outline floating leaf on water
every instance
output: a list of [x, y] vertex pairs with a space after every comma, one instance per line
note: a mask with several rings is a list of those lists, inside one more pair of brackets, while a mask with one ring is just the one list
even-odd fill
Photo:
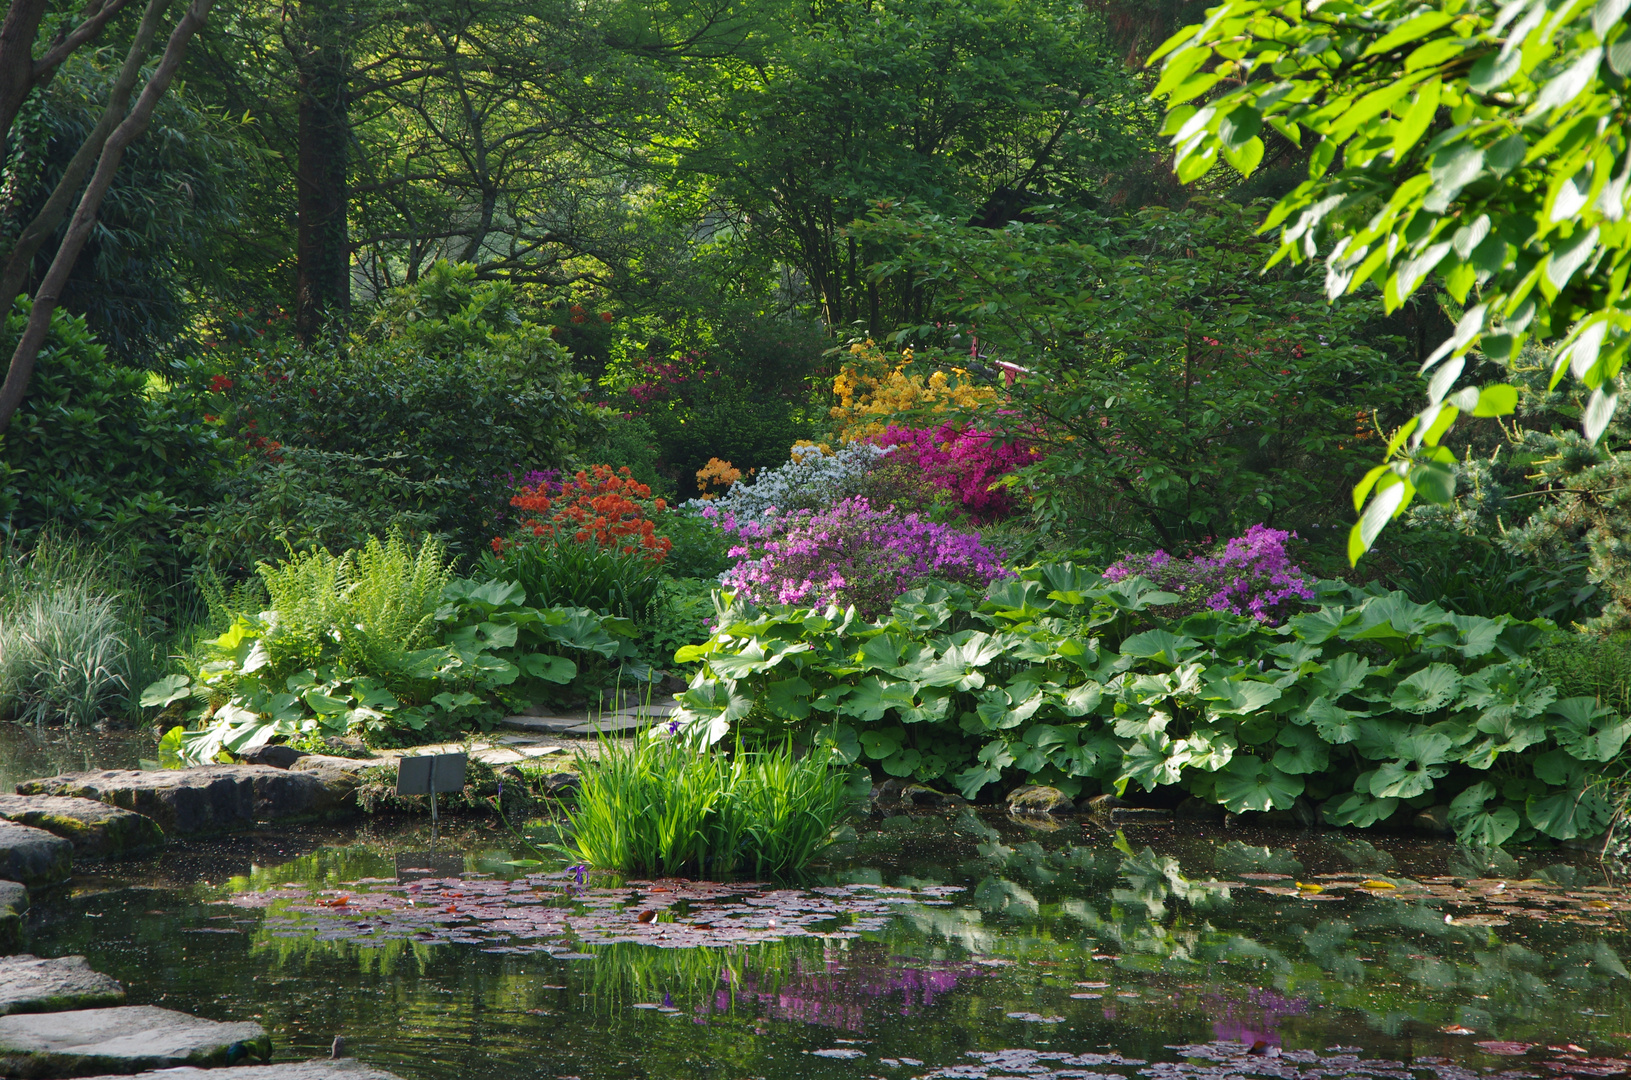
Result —
[[1439, 1029], [1442, 1033], [1454, 1035], [1469, 1035], [1476, 1034], [1475, 1030], [1459, 1025], [1446, 1025]]
[[1502, 1056], [1520, 1056], [1532, 1049], [1536, 1044], [1517, 1042], [1489, 1041], [1482, 1041], [1474, 1044], [1475, 1047], [1487, 1053]]
[[865, 1056], [864, 1052], [856, 1049], [839, 1047], [805, 1052], [812, 1056], [841, 1060], [851, 1060]]

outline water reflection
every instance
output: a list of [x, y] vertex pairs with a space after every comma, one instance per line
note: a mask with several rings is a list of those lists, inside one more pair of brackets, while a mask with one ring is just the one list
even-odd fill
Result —
[[[1591, 1075], [1631, 1041], [1626, 893], [1586, 860], [1467, 851], [1410, 838], [1163, 831], [1100, 835], [1077, 827], [1043, 835], [971, 813], [955, 819], [902, 818], [859, 840], [852, 858], [802, 889], [698, 890], [669, 883], [570, 882], [514, 865], [501, 837], [472, 827], [455, 838], [464, 858], [415, 877], [398, 869], [425, 870], [422, 838], [380, 836], [257, 865], [230, 881], [145, 889], [142, 864], [44, 916], [36, 944], [47, 953], [83, 951], [112, 974], [131, 979], [135, 999], [198, 1007], [221, 1020], [263, 1015], [286, 1058], [319, 1049], [341, 1031], [365, 1055], [413, 1080], [459, 1076], [620, 1078], [651, 1076], [866, 1076], [881, 1066], [914, 1076], [1012, 1076], [1026, 1053], [1037, 1075], [1155, 1076], [1199, 1045], [1220, 1077], [1289, 1067], [1312, 1051], [1300, 1074], [1422, 1077], [1416, 1064], [1391, 1073], [1378, 1061], [1435, 1056], [1477, 1073], [1535, 1062], [1536, 1071]], [[405, 909], [425, 925], [394, 922], [403, 900], [434, 903]], [[1363, 1047], [1358, 1070], [1327, 1047]], [[691, 934], [709, 947], [653, 947]]]

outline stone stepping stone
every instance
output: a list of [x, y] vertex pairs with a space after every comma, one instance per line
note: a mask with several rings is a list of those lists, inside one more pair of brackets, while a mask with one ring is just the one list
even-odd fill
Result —
[[659, 719], [665, 719], [674, 715], [679, 711], [679, 706], [675, 704], [653, 704], [618, 710], [608, 715], [612, 717], [629, 717]]
[[21, 883], [26, 886], [39, 886], [56, 884], [69, 879], [74, 849], [70, 842], [43, 830], [0, 819], [0, 878]]
[[27, 887], [17, 882], [0, 880], [0, 953], [11, 953], [21, 948], [23, 937], [23, 914], [31, 906]]
[[24, 954], [0, 959], [0, 1016], [18, 1013], [38, 1013], [121, 1005], [125, 999], [125, 988], [114, 979], [91, 969], [83, 955], [48, 959]]
[[236, 765], [209, 765], [177, 770], [109, 770], [77, 773], [27, 781], [16, 786], [18, 793], [94, 799], [153, 818], [169, 836], [222, 832], [251, 827], [257, 822], [321, 818], [354, 806], [354, 798], [321, 779], [316, 773], [240, 764]]
[[[401, 1080], [395, 1075], [353, 1059], [330, 1060], [320, 1059], [307, 1062], [205, 1069], [186, 1067], [145, 1074], [153, 1080]], [[100, 1076], [87, 1080], [128, 1080], [128, 1077]]]
[[0, 795], [0, 819], [44, 830], [69, 841], [73, 845], [75, 856], [81, 858], [115, 857], [153, 849], [164, 844], [164, 834], [158, 823], [143, 815], [92, 799], [43, 795]]
[[126, 1006], [61, 1012], [0, 1016], [0, 1074], [15, 1077], [80, 1077], [107, 1073], [126, 1074], [184, 1065], [209, 1067], [270, 1059], [270, 1038], [258, 1023], [219, 1023], [152, 1006]]
[[584, 722], [566, 730], [563, 734], [586, 736], [601, 734], [619, 734], [642, 730], [650, 726], [655, 718], [646, 718], [631, 716], [612, 715], [595, 720]]
[[551, 717], [537, 717], [521, 715], [505, 718], [499, 721], [502, 726], [518, 730], [539, 733], [562, 734], [575, 727], [581, 726], [585, 721], [578, 719]]
[[527, 746], [511, 746], [509, 747], [489, 747], [473, 751], [472, 756], [475, 760], [491, 765], [510, 764], [521, 761], [534, 759], [556, 753], [563, 753], [565, 748], [556, 746], [547, 747]]

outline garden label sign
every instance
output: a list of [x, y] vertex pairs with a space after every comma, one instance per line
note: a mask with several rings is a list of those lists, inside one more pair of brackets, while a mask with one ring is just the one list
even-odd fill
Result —
[[467, 760], [467, 755], [463, 752], [402, 758], [399, 762], [396, 792], [397, 796], [430, 795], [433, 827], [437, 822], [436, 794], [460, 791], [464, 788]]

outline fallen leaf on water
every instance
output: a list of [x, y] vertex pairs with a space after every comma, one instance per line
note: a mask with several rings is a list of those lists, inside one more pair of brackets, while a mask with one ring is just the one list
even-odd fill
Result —
[[1394, 883], [1377, 880], [1366, 880], [1361, 883], [1361, 888], [1390, 890], [1398, 888]]
[[1320, 893], [1324, 891], [1324, 887], [1317, 884], [1304, 883], [1299, 881], [1295, 883], [1298, 889], [1310, 893]]
[[1582, 1055], [1587, 1053], [1585, 1048], [1572, 1043], [1557, 1045], [1548, 1044], [1547, 1049], [1552, 1052], [1566, 1054], [1575, 1054]]
[[1476, 1033], [1473, 1029], [1458, 1025], [1447, 1025], [1440, 1028], [1441, 1033], [1456, 1035], [1471, 1035]]
[[1505, 1056], [1518, 1056], [1526, 1053], [1536, 1045], [1534, 1044], [1515, 1042], [1491, 1041], [1482, 1041], [1474, 1044], [1475, 1047], [1488, 1053]]

